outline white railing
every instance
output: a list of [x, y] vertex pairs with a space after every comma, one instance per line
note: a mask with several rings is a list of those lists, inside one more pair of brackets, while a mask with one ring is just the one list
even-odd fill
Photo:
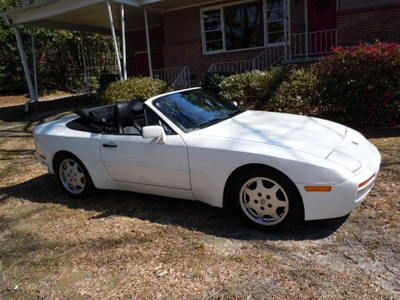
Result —
[[177, 67], [167, 68], [153, 70], [153, 74], [154, 78], [160, 79], [164, 81], [173, 88], [176, 89], [182, 89], [190, 87], [191, 83], [190, 82], [190, 71], [188, 67], [186, 66], [181, 66]]
[[237, 74], [246, 72], [254, 70], [263, 70], [268, 69], [282, 61], [284, 57], [285, 48], [282, 44], [282, 46], [277, 46], [265, 48], [262, 52], [252, 59], [235, 61], [220, 62], [214, 63], [209, 67], [208, 72], [213, 73], [222, 73]]
[[184, 66], [181, 72], [175, 80], [171, 85], [175, 90], [189, 88], [191, 87], [190, 72], [190, 71], [189, 67], [185, 66]]
[[285, 58], [285, 50], [286, 46], [284, 45], [279, 45], [277, 46], [269, 47], [265, 49], [260, 53], [253, 59], [253, 65], [255, 66], [254, 70], [264, 70], [269, 69], [274, 66], [280, 64]]
[[298, 33], [290, 35], [290, 42], [277, 45], [266, 48], [255, 57], [253, 59], [222, 62], [218, 62], [214, 63], [209, 67], [208, 72], [213, 73], [224, 73], [237, 74], [255, 70], [265, 70], [270, 68], [283, 62], [290, 62], [296, 59], [307, 59], [321, 56], [329, 54], [337, 45], [337, 32], [335, 28], [331, 30], [328, 30], [305, 33]]
[[311, 56], [321, 56], [329, 54], [333, 48], [337, 47], [337, 32], [336, 28], [331, 30], [318, 31], [306, 33], [296, 33], [291, 35], [290, 44], [289, 48], [290, 52], [291, 58], [305, 58]]
[[253, 70], [254, 69], [253, 60], [251, 59], [249, 60], [230, 61], [224, 62], [220, 62], [214, 63], [209, 67], [208, 72], [214, 73], [218, 72], [219, 73], [226, 73], [235, 74], [242, 73]]

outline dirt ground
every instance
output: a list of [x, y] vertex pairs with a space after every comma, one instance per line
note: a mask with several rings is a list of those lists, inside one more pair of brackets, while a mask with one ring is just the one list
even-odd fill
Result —
[[0, 122], [0, 299], [32, 298], [57, 299], [109, 299], [113, 298], [146, 299], [327, 299], [400, 299], [400, 130], [377, 130], [365, 132], [379, 148], [383, 156], [383, 163], [376, 187], [366, 201], [345, 220], [310, 222], [286, 232], [267, 233], [248, 227], [233, 214], [198, 203], [131, 193], [108, 191], [99, 192], [89, 200], [72, 200], [63, 194], [56, 182], [34, 158], [34, 145], [31, 132], [35, 125], [47, 119], [43, 118], [34, 122]]
[[[0, 107], [8, 107], [18, 105], [24, 105], [27, 100], [29, 100], [29, 96], [25, 94], [23, 95], [10, 95], [8, 96], [0, 95]], [[44, 95], [40, 96], [40, 101], [49, 101], [54, 100], [68, 96], [71, 96], [71, 94], [60, 91], [60, 92], [48, 94], [49, 95]]]

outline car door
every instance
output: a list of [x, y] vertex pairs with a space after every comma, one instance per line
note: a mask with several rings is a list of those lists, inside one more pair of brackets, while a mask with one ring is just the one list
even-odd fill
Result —
[[[101, 138], [101, 156], [105, 167], [112, 178], [116, 181], [139, 184], [188, 190], [191, 189], [187, 148], [181, 136], [172, 132], [167, 132], [167, 141], [163, 144], [153, 139], [145, 139], [139, 133], [127, 135], [119, 134], [103, 134]], [[155, 124], [146, 124], [150, 126]]]

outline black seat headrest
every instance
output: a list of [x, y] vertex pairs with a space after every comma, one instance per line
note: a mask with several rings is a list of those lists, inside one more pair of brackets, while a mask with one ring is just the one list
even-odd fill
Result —
[[119, 128], [122, 128], [128, 126], [132, 126], [133, 122], [133, 115], [129, 105], [129, 103], [119, 103], [115, 104], [115, 117], [116, 123]]
[[129, 107], [134, 115], [143, 114], [144, 106], [143, 107], [143, 102], [139, 100], [132, 100], [128, 103]]

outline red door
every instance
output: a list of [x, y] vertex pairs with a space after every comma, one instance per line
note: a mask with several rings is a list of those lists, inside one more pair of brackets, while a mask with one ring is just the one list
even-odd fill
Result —
[[148, 56], [146, 52], [135, 53], [136, 76], [137, 75], [145, 76], [149, 76], [149, 71]]
[[311, 55], [316, 55], [325, 54], [329, 52], [331, 48], [336, 46], [336, 32], [335, 30], [337, 26], [337, 0], [308, 0], [308, 25], [310, 34], [309, 35], [309, 51]]

